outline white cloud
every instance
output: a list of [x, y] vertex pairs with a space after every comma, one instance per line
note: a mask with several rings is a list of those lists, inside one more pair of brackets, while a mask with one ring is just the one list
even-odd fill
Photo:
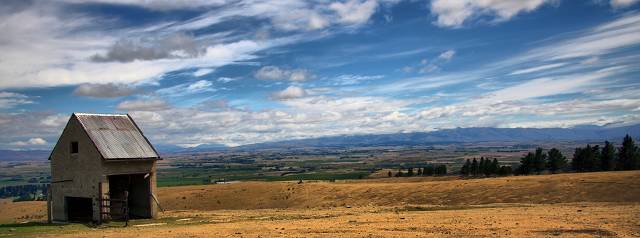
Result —
[[230, 3], [230, 1], [224, 0], [64, 0], [65, 2], [72, 3], [100, 3], [122, 5], [130, 5], [143, 7], [148, 8], [154, 10], [158, 10], [162, 11], [166, 10], [187, 9], [198, 9], [204, 7], [212, 7], [221, 6], [224, 4]]
[[200, 80], [190, 85], [186, 88], [187, 91], [192, 92], [201, 92], [208, 91], [212, 85], [213, 84], [209, 81], [204, 80]]
[[580, 115], [578, 116], [567, 116], [563, 118], [550, 118], [546, 120], [536, 121], [527, 121], [507, 122], [507, 121], [496, 124], [497, 127], [514, 128], [568, 128], [583, 125], [610, 126], [624, 126], [635, 125], [640, 122], [640, 117], [636, 115], [605, 115], [607, 116], [599, 115]]
[[0, 126], [0, 148], [15, 148], [15, 143], [20, 142], [23, 146], [19, 149], [43, 149], [48, 147], [49, 143], [43, 145], [39, 145], [42, 141], [37, 138], [47, 141], [56, 141], [69, 118], [69, 114], [54, 114], [47, 112], [14, 112], [10, 113], [4, 112], [0, 112], [0, 125], [11, 125], [9, 126]]
[[273, 96], [275, 99], [282, 100], [286, 100], [296, 98], [300, 98], [306, 96], [307, 94], [306, 90], [300, 87], [294, 86], [290, 86], [285, 89], [281, 91], [274, 94]]
[[256, 72], [254, 76], [258, 79], [267, 80], [279, 80], [284, 79], [288, 77], [283, 70], [275, 66], [266, 66], [261, 68]]
[[[640, 99], [631, 99], [592, 100], [576, 99], [567, 101], [552, 102], [532, 100], [509, 101], [505, 102], [493, 101], [472, 101], [464, 103], [430, 108], [419, 112], [420, 119], [429, 121], [433, 124], [448, 127], [476, 127], [480, 126], [499, 127], [570, 127], [580, 125], [605, 125], [614, 123], [624, 125], [634, 124], [640, 122], [640, 117], [617, 113], [621, 110], [631, 110], [636, 107], [640, 106]], [[452, 123], [452, 117], [456, 122]], [[532, 120], [533, 116], [537, 119]]]
[[27, 96], [23, 94], [11, 92], [0, 92], [0, 98], [27, 98]]
[[615, 8], [623, 8], [628, 7], [639, 2], [639, 0], [610, 0], [609, 2], [612, 7]]
[[217, 91], [212, 87], [213, 83], [209, 81], [205, 80], [200, 80], [193, 83], [188, 83], [180, 84], [170, 87], [157, 90], [156, 93], [164, 96], [173, 97], [180, 97], [193, 94], [208, 92], [212, 92]]
[[294, 81], [303, 81], [307, 80], [311, 78], [311, 76], [306, 70], [300, 69], [297, 69], [290, 71], [289, 80]]
[[398, 119], [403, 117], [402, 111], [409, 101], [377, 97], [356, 97], [338, 98], [319, 96], [307, 96], [299, 98], [293, 98], [280, 102], [287, 107], [280, 109], [270, 109], [257, 111], [229, 108], [221, 110], [201, 110], [194, 108], [172, 108], [161, 111], [129, 111], [153, 143], [195, 144], [200, 143], [223, 143], [229, 145], [237, 145], [278, 140], [347, 134], [397, 132], [403, 130], [417, 130], [425, 125], [411, 124]]
[[318, 29], [322, 29], [328, 26], [329, 24], [329, 22], [322, 16], [316, 13], [311, 13], [310, 17], [309, 15], [309, 20], [308, 25], [309, 29], [313, 29], [314, 30]]
[[566, 63], [553, 63], [555, 64], [550, 64], [538, 66], [533, 67], [524, 69], [516, 70], [509, 74], [511, 75], [515, 75], [532, 73], [555, 68], [560, 67], [566, 65]]
[[[214, 69], [218, 67], [256, 58], [254, 53], [268, 48], [314, 38], [298, 35], [287, 35], [280, 38], [265, 39], [258, 41], [228, 37], [225, 32], [193, 37], [174, 27], [184, 24], [184, 22], [164, 22], [129, 28], [104, 28], [113, 19], [104, 19], [92, 18], [87, 15], [71, 14], [61, 10], [59, 4], [38, 3], [0, 16], [0, 33], [0, 50], [3, 60], [0, 66], [0, 77], [7, 80], [0, 81], [0, 89], [13, 88], [44, 87], [97, 83], [138, 84], [157, 80], [167, 73], [172, 71], [196, 68]], [[297, 71], [293, 77], [300, 78], [301, 74]]]
[[[97, 0], [89, 1], [66, 0], [62, 2], [36, 2], [24, 8], [0, 16], [0, 33], [0, 50], [3, 60], [0, 70], [0, 89], [61, 86], [88, 83], [140, 84], [156, 81], [169, 72], [197, 68], [196, 77], [221, 66], [242, 62], [257, 58], [256, 52], [269, 48], [297, 42], [311, 40], [329, 35], [333, 31], [325, 31], [321, 34], [305, 32], [333, 27], [357, 26], [367, 22], [380, 4], [374, 0], [352, 0], [336, 2], [332, 5], [322, 1], [289, 0], [277, 1], [249, 0], [231, 1], [164, 1]], [[97, 18], [87, 14], [74, 14], [66, 4], [76, 4], [95, 3], [133, 5], [155, 10], [206, 9], [205, 13], [187, 20], [158, 22], [136, 27], [118, 28], [113, 19]], [[286, 34], [278, 34], [279, 38], [262, 38], [254, 40], [240, 40], [232, 31], [195, 36], [185, 33], [238, 18], [270, 19], [271, 26], [263, 28], [272, 31], [285, 31]], [[312, 75], [302, 69], [286, 72], [289, 80], [300, 81], [309, 79]], [[395, 1], [384, 1], [388, 6]]]
[[418, 70], [418, 72], [423, 74], [435, 72], [440, 70], [441, 69], [440, 66], [439, 66], [435, 64], [428, 64], [426, 65], [425, 65]]
[[32, 138], [28, 140], [28, 143], [34, 145], [42, 145], [47, 143], [47, 141], [41, 138]]
[[348, 74], [344, 74], [336, 77], [332, 79], [333, 83], [331, 84], [338, 86], [356, 85], [366, 81], [377, 80], [382, 79], [386, 76], [382, 75], [360, 75]]
[[31, 98], [26, 95], [18, 93], [10, 92], [6, 92], [0, 91], [0, 109], [6, 109], [21, 105], [34, 103], [31, 99]]
[[556, 78], [543, 78], [531, 80], [524, 83], [496, 91], [480, 100], [488, 102], [500, 102], [533, 98], [553, 95], [577, 92], [598, 80], [607, 78], [621, 69], [617, 67], [613, 67], [593, 72], [564, 76]]
[[154, 60], [168, 58], [190, 58], [200, 56], [203, 52], [203, 48], [199, 46], [193, 36], [178, 32], [167, 36], [139, 39], [135, 40], [127, 39], [121, 39], [116, 42], [103, 54], [92, 55], [91, 60], [97, 62], [111, 62], [115, 61], [124, 63], [136, 60]]
[[419, 112], [419, 115], [421, 119], [428, 119], [428, 120], [446, 117], [452, 116], [451, 115], [456, 112], [456, 107], [454, 106], [445, 106], [443, 107], [436, 107], [423, 110]]
[[12, 143], [12, 145], [17, 146], [32, 146], [43, 145], [47, 144], [47, 141], [41, 138], [30, 138], [29, 140], [25, 141], [17, 141]]
[[108, 98], [128, 96], [136, 93], [137, 91], [136, 89], [128, 85], [124, 84], [107, 83], [106, 84], [85, 83], [80, 85], [75, 89], [73, 93], [80, 96], [92, 97], [103, 98]]
[[448, 61], [452, 59], [454, 56], [456, 52], [455, 50], [448, 50], [446, 51], [441, 53], [438, 57], [440, 59]]
[[329, 8], [337, 12], [338, 16], [339, 16], [338, 21], [342, 23], [351, 24], [359, 24], [366, 23], [373, 14], [377, 8], [378, 4], [375, 0], [348, 0], [344, 2], [335, 2], [330, 4]]
[[308, 30], [306, 31], [318, 30], [323, 29], [331, 25], [331, 24], [327, 16], [315, 10], [304, 7], [298, 8], [289, 9], [286, 13], [282, 12], [278, 13], [274, 12], [271, 21], [274, 26], [280, 30], [289, 31]]
[[401, 70], [406, 73], [410, 73], [414, 71], [414, 69], [419, 73], [425, 74], [440, 71], [443, 66], [447, 63], [452, 60], [456, 53], [456, 50], [450, 49], [440, 53], [437, 57], [435, 57], [431, 60], [425, 58], [425, 59], [420, 60], [419, 64], [414, 66], [404, 66]]
[[[528, 126], [594, 124], [618, 122], [630, 123], [640, 120], [632, 115], [640, 106], [637, 96], [637, 84], [630, 82], [626, 91], [604, 87], [604, 83], [615, 84], [621, 74], [636, 57], [619, 64], [611, 60], [610, 53], [624, 53], [624, 48], [637, 46], [638, 14], [631, 11], [618, 20], [585, 31], [565, 33], [561, 39], [542, 40], [543, 45], [505, 63], [506, 67], [494, 67], [394, 80], [384, 80], [356, 89], [362, 93], [342, 93], [340, 97], [329, 97], [333, 93], [320, 88], [302, 88], [303, 81], [314, 77], [306, 69], [266, 66], [256, 70], [256, 78], [276, 80], [291, 80], [293, 85], [273, 95], [274, 99], [281, 99], [278, 108], [255, 111], [245, 108], [233, 108], [234, 102], [208, 100], [190, 108], [173, 108], [160, 97], [215, 91], [211, 81], [203, 80], [186, 83], [162, 81], [162, 85], [174, 85], [137, 100], [122, 101], [115, 109], [131, 112], [154, 143], [190, 144], [217, 143], [235, 145], [275, 140], [346, 134], [375, 133], [391, 133], [401, 131], [421, 131], [460, 126]], [[67, 17], [52, 10], [17, 12], [2, 16], [0, 30], [10, 33], [0, 35], [0, 51], [3, 55], [3, 62], [0, 66], [0, 87], [41, 87], [95, 83], [119, 85], [131, 82], [132, 88], [176, 70], [191, 72], [197, 77], [226, 64], [256, 62], [266, 49], [331, 34], [331, 27], [358, 26], [368, 23], [376, 10], [385, 4], [381, 1], [344, 0], [332, 6], [313, 1], [284, 0], [280, 1], [249, 1], [239, 0], [183, 22], [166, 22], [137, 29], [106, 29], [99, 26], [106, 21], [80, 16]], [[19, 141], [27, 143], [32, 137], [54, 142], [69, 116], [49, 113], [0, 113], [0, 124], [12, 126], [0, 127], [0, 147]], [[239, 40], [246, 35], [223, 34], [222, 38], [190, 36], [177, 41], [179, 46], [160, 47], [166, 50], [151, 49], [173, 35], [244, 17], [256, 17], [269, 21], [263, 28], [269, 33], [251, 40]], [[468, 16], [453, 14], [450, 27], [461, 26], [473, 19], [491, 17], [500, 22], [543, 5], [532, 1], [511, 1], [508, 6], [501, 1], [486, 1], [464, 1], [462, 8], [474, 10]], [[457, 57], [453, 49], [432, 55], [426, 62], [407, 66], [412, 71], [437, 72], [442, 64]], [[360, 75], [352, 74], [328, 79], [337, 85], [353, 85], [366, 81], [381, 79], [383, 75]], [[123, 3], [159, 10], [190, 8], [178, 2], [164, 2], [175, 6], [146, 5], [154, 2]], [[567, 93], [590, 94], [597, 99], [585, 97], [567, 101], [543, 98]], [[532, 78], [525, 74], [544, 70], [563, 71], [547, 78]], [[468, 83], [459, 95], [445, 95], [449, 85]], [[0, 93], [0, 108], [4, 98], [34, 100], [14, 93]], [[394, 57], [419, 54], [427, 50], [419, 49], [379, 57]], [[410, 96], [416, 92], [424, 92], [425, 98], [397, 99], [395, 95]], [[495, 78], [510, 73], [516, 75], [498, 83]], [[598, 72], [604, 65], [621, 65], [620, 67]], [[473, 87], [481, 83], [491, 85], [478, 91]], [[216, 81], [226, 83], [237, 79], [221, 77]], [[194, 53], [189, 53], [191, 43], [196, 44]], [[125, 47], [128, 40], [132, 41], [132, 50]], [[102, 56], [101, 60], [90, 60], [94, 55]], [[538, 5], [530, 7], [521, 6], [530, 2]], [[444, 13], [437, 19], [452, 17]], [[594, 92], [594, 88], [603, 88], [603, 92]], [[447, 99], [439, 102], [439, 96]]]
[[199, 69], [192, 74], [196, 77], [200, 77], [211, 73], [215, 70], [211, 68], [201, 68]]
[[235, 78], [225, 77], [221, 77], [217, 79], [218, 82], [227, 83], [237, 80], [239, 79]]
[[600, 60], [600, 58], [596, 56], [595, 57], [591, 57], [582, 61], [581, 64], [588, 65], [592, 65], [598, 63]]
[[457, 0], [453, 1], [449, 0], [432, 0], [430, 6], [431, 13], [437, 16], [436, 25], [443, 27], [459, 27], [469, 20], [476, 17], [487, 16], [495, 17], [494, 21], [507, 21], [521, 12], [529, 12], [535, 10], [549, 0], [521, 0], [517, 1], [509, 0], [485, 0], [481, 1], [467, 0]]
[[[35, 70], [29, 69], [9, 80], [0, 81], [0, 88], [21, 87], [37, 87], [67, 85], [96, 82], [105, 83], [137, 83], [157, 79], [166, 73], [177, 70], [196, 67], [217, 67], [233, 63], [237, 61], [247, 60], [255, 58], [252, 53], [265, 48], [268, 44], [245, 40], [235, 42], [226, 44], [218, 44], [207, 47], [204, 54], [196, 58], [176, 59], [166, 59], [149, 61], [115, 62], [100, 63], [90, 62], [79, 60], [76, 64], [72, 63], [71, 66], [43, 65], [42, 68]], [[2, 66], [0, 66], [0, 75], [4, 75], [2, 71]]]
[[165, 101], [158, 99], [151, 99], [149, 100], [130, 100], [124, 101], [117, 105], [117, 109], [123, 111], [158, 111], [168, 109], [169, 105]]
[[[217, 11], [213, 11], [184, 23], [172, 25], [173, 30], [194, 30], [222, 22], [227, 19], [238, 17], [247, 17], [264, 18], [269, 19], [274, 28], [283, 31], [313, 31], [328, 28], [334, 26], [358, 26], [366, 23], [375, 12], [379, 4], [377, 0], [351, 0], [329, 3], [325, 1], [287, 0], [274, 1], [266, 0], [239, 0], [230, 4], [226, 4]], [[392, 4], [397, 1], [384, 1], [388, 4]]]
[[414, 49], [396, 52], [384, 53], [385, 54], [376, 55], [375, 57], [382, 59], [392, 58], [403, 57], [419, 54], [420, 54], [429, 50], [429, 48], [416, 48], [418, 49]]
[[39, 76], [46, 73], [42, 71], [56, 67], [68, 66], [70, 62], [78, 62], [94, 53], [96, 48], [106, 47], [114, 37], [108, 35], [97, 37], [90, 34], [84, 35], [74, 32], [74, 29], [90, 26], [92, 21], [99, 24], [100, 20], [81, 15], [69, 14], [65, 17], [58, 17], [59, 13], [58, 9], [40, 4], [35, 4], [28, 8], [5, 14], [0, 14], [0, 32], [4, 32], [0, 36], [0, 52], [2, 52], [2, 63], [0, 67], [0, 88], [43, 86], [65, 84], [64, 79], [43, 79]]
[[312, 76], [307, 70], [303, 69], [283, 69], [276, 66], [264, 66], [257, 71], [254, 75], [256, 79], [265, 80], [281, 80], [300, 81], [304, 81], [312, 78]]
[[640, 44], [640, 13], [629, 14], [610, 22], [602, 24], [589, 30], [580, 32], [572, 38], [557, 41], [558, 43], [532, 49], [516, 60], [520, 62], [529, 62], [533, 60], [545, 61], [552, 60], [566, 60], [576, 58], [597, 57]]
[[67, 123], [68, 115], [55, 114], [53, 115], [49, 115], [41, 119], [40, 123], [38, 124], [48, 127], [62, 127]]

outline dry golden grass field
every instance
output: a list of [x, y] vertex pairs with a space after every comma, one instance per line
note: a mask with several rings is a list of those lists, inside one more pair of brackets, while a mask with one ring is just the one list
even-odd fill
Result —
[[45, 202], [14, 203], [6, 201], [0, 202], [0, 223], [19, 223], [0, 225], [0, 237], [38, 236], [99, 237], [363, 237], [456, 237], [464, 236], [483, 237], [521, 237], [526, 236], [549, 237], [640, 237], [640, 171], [630, 171], [509, 177], [480, 179], [434, 178], [398, 178], [327, 182], [244, 182], [228, 184], [160, 188], [159, 195], [164, 211], [157, 220], [136, 220], [128, 227], [122, 228], [118, 222], [97, 227], [79, 224], [61, 225], [46, 225], [35, 222], [18, 224], [27, 221], [42, 221], [45, 216]]

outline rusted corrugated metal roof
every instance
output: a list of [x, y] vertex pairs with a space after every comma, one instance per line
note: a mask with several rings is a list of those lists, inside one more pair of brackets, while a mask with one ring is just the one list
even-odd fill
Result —
[[132, 159], [155, 158], [159, 158], [158, 154], [129, 115], [125, 114], [99, 114], [73, 113], [77, 118], [99, 151], [102, 155], [104, 159]]

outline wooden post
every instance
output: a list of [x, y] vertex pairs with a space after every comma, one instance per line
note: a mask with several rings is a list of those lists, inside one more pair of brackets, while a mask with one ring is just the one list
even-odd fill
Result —
[[126, 191], [124, 193], [124, 200], [123, 205], [124, 203], [123, 209], [124, 211], [125, 227], [128, 226], [129, 217], [129, 213], [128, 200], [129, 193], [130, 192]]
[[104, 210], [103, 205], [104, 205], [103, 196], [102, 183], [99, 182], [98, 185], [98, 196], [99, 210], [98, 208], [99, 214], [98, 225], [102, 224], [104, 213], [103, 215]]
[[52, 202], [51, 185], [50, 183], [47, 187], [47, 220], [50, 225], [52, 222]]

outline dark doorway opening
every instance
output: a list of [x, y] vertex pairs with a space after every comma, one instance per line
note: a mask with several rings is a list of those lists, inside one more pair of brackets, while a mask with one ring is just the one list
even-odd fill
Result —
[[85, 222], [93, 220], [93, 206], [91, 198], [77, 197], [65, 197], [66, 207], [67, 209], [68, 221], [79, 222]]
[[151, 218], [151, 196], [149, 176], [146, 174], [128, 174], [126, 175], [112, 175], [108, 177], [109, 181], [109, 196], [111, 200], [111, 215], [112, 219], [139, 218]]

